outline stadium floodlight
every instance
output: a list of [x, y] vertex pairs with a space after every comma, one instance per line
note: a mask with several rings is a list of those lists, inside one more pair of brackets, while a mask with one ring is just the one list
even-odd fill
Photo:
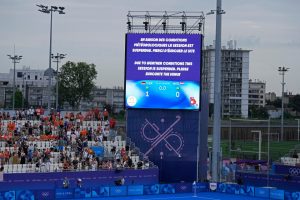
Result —
[[181, 26], [181, 30], [184, 32], [186, 29], [186, 22], [182, 21], [184, 22], [180, 22]]
[[145, 21], [143, 23], [145, 27], [146, 32], [148, 30], [148, 26], [149, 22]]
[[278, 70], [280, 75], [282, 75], [282, 97], [281, 101], [282, 99], [281, 106], [281, 141], [283, 141], [284, 137], [284, 84], [285, 86], [284, 78], [285, 74], [289, 69], [290, 68], [283, 67], [279, 67]]
[[8, 59], [11, 59], [14, 65], [13, 74], [13, 92], [12, 107], [14, 111], [15, 107], [15, 75], [16, 67], [16, 63], [20, 63], [19, 62], [22, 58], [22, 56], [20, 55], [16, 55], [10, 56], [12, 55], [6, 55], [10, 58]]
[[59, 62], [64, 58], [65, 58], [66, 54], [57, 53], [57, 55], [53, 55], [52, 53], [51, 57], [54, 59], [53, 62], [56, 62], [57, 66], [56, 73], [57, 82], [56, 83], [56, 105], [55, 103], [56, 107], [56, 112], [59, 108], [58, 98], [59, 96], [59, 86], [58, 71]]
[[48, 105], [47, 105], [49, 113], [50, 113], [51, 103], [51, 79], [53, 75], [54, 74], [50, 72], [53, 71], [51, 67], [51, 63], [52, 47], [52, 13], [54, 12], [58, 12], [58, 14], [64, 14], [66, 13], [62, 10], [66, 9], [64, 7], [54, 6], [50, 6], [50, 7], [39, 4], [37, 6], [42, 9], [37, 10], [43, 13], [49, 14], [50, 12], [50, 40], [49, 57], [49, 68], [45, 71], [46, 74], [46, 71], [49, 76], [48, 81], [48, 95], [49, 93], [48, 100]]
[[198, 31], [201, 31], [202, 29], [202, 23], [198, 23]]
[[127, 27], [128, 31], [131, 31], [131, 22], [129, 20], [127, 23]]
[[165, 32], [166, 30], [166, 21], [164, 21], [163, 23], [162, 21], [163, 29]]

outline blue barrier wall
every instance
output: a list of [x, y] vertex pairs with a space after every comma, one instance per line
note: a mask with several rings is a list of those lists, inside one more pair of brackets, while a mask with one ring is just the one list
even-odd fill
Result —
[[[197, 179], [196, 177], [197, 171], [197, 147], [199, 143], [198, 133], [200, 132], [200, 126], [199, 122], [200, 116], [200, 112], [196, 111], [172, 110], [127, 110], [127, 134], [135, 143], [145, 155], [159, 167], [160, 173], [160, 181], [165, 182], [178, 182], [182, 181], [191, 182]], [[206, 173], [207, 143], [203, 142], [203, 146], [200, 146], [199, 151], [206, 155], [203, 157], [199, 157], [204, 161], [201, 162], [204, 169], [201, 173]], [[207, 132], [203, 132], [206, 137], [202, 140], [204, 141], [207, 136]], [[179, 169], [181, 173], [177, 173]]]
[[300, 166], [289, 166], [285, 165], [275, 164], [273, 166], [274, 173], [279, 174], [283, 174], [287, 175], [288, 174], [292, 176], [300, 176]]
[[4, 182], [0, 182], [0, 191], [2, 188], [11, 189], [51, 189], [58, 188], [62, 187], [62, 182], [65, 176], [69, 179], [70, 183], [70, 187], [76, 187], [76, 181], [79, 177], [82, 180], [84, 187], [92, 187], [96, 185], [114, 185], [114, 181], [124, 177], [125, 181], [125, 184], [158, 184], [158, 169], [152, 169], [142, 170], [126, 169], [118, 171], [112, 170], [90, 171], [66, 172], [37, 173], [24, 173], [4, 174]]
[[269, 182], [267, 174], [255, 173], [236, 172], [236, 178], [240, 178], [243, 184], [246, 185], [254, 185], [258, 187], [263, 187], [268, 185], [268, 181], [270, 187], [274, 187], [282, 189], [288, 191], [299, 191], [300, 185], [300, 176], [287, 176], [287, 174], [283, 175], [277, 174], [270, 174], [269, 177]]
[[[190, 193], [210, 192], [209, 183], [201, 182], [196, 184], [186, 183], [164, 184], [136, 185], [114, 186], [103, 186], [95, 185], [92, 187], [75, 188], [65, 189], [60, 188], [48, 189], [12, 189], [0, 188], [0, 199], [6, 200], [17, 199], [15, 200], [34, 199], [43, 200], [64, 199], [101, 198], [107, 199], [107, 197], [125, 196], [148, 195], [167, 194]], [[255, 197], [260, 197], [264, 199], [295, 200], [300, 200], [300, 192], [289, 192], [275, 188], [265, 187], [258, 187], [234, 184], [230, 183], [216, 183], [217, 185], [215, 192]], [[239, 199], [237, 195], [236, 199]]]

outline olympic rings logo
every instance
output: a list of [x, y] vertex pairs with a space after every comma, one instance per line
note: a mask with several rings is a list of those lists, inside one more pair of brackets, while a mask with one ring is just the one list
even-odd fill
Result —
[[49, 192], [42, 192], [42, 196], [44, 197], [48, 197], [49, 196]]
[[300, 175], [300, 168], [290, 168], [289, 170], [289, 174], [295, 176], [296, 176]]

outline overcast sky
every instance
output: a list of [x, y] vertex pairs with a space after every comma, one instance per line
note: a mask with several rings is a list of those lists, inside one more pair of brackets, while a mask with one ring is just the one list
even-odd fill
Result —
[[[82, 61], [95, 64], [98, 72], [97, 85], [104, 87], [123, 86], [124, 70], [124, 56], [126, 25], [128, 11], [202, 11], [206, 13], [216, 7], [216, 0], [50, 0], [0, 0], [0, 72], [7, 73], [12, 66], [11, 60], [8, 59], [7, 54], [13, 54], [13, 48], [15, 44], [17, 55], [23, 55], [21, 62], [16, 67], [29, 66], [33, 69], [44, 69], [48, 68], [50, 15], [39, 13], [36, 4], [66, 6], [66, 15], [53, 14], [53, 53], [66, 53], [68, 57], [62, 62], [71, 61]], [[281, 91], [281, 77], [276, 69], [281, 66], [289, 67], [290, 71], [286, 74], [286, 90], [295, 93], [300, 93], [300, 84], [299, 80], [300, 70], [299, 58], [300, 54], [300, 0], [223, 0], [223, 8], [226, 12], [222, 19], [222, 44], [226, 46], [227, 40], [237, 40], [237, 47], [252, 50], [250, 54], [250, 78], [266, 81], [267, 85], [267, 91], [274, 91], [279, 95]], [[205, 45], [212, 44], [215, 36], [215, 17], [211, 15], [206, 17], [205, 32]]]

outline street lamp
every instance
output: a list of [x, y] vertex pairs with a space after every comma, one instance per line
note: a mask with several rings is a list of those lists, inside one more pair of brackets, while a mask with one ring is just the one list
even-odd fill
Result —
[[213, 145], [212, 168], [212, 180], [215, 182], [219, 181], [220, 173], [219, 175], [220, 161], [220, 150], [221, 116], [221, 31], [222, 21], [221, 23], [222, 18], [222, 14], [225, 14], [225, 12], [221, 7], [221, 0], [217, 0], [216, 10], [211, 10], [208, 14], [207, 12], [208, 15], [217, 13], [216, 14], [216, 33], [215, 54], [215, 63], [214, 86], [214, 115], [213, 138]]
[[8, 59], [11, 59], [14, 65], [13, 78], [13, 104], [12, 106], [14, 111], [15, 109], [15, 73], [16, 63], [20, 63], [19, 62], [22, 58], [22, 56], [15, 55], [11, 56], [12, 55], [6, 55], [10, 58]]
[[51, 103], [51, 99], [50, 97], [51, 91], [51, 79], [53, 75], [53, 71], [51, 68], [51, 63], [52, 45], [52, 13], [54, 12], [58, 12], [58, 14], [65, 14], [64, 9], [66, 8], [62, 7], [54, 6], [49, 6], [51, 7], [46, 6], [39, 4], [41, 5], [36, 5], [41, 9], [37, 10], [43, 13], [49, 14], [50, 12], [50, 40], [49, 57], [49, 68], [45, 71], [44, 75], [49, 77], [48, 84], [49, 95], [48, 100], [48, 110], [50, 114]]
[[289, 70], [289, 68], [283, 67], [279, 67], [278, 70], [280, 75], [282, 75], [282, 95], [281, 110], [281, 141], [283, 141], [283, 133], [284, 131], [283, 132], [284, 126], [283, 128], [284, 124], [284, 84], [285, 86], [284, 77], [285, 73]]
[[56, 73], [56, 105], [55, 103], [56, 107], [56, 111], [58, 110], [59, 106], [58, 107], [59, 103], [58, 105], [59, 90], [59, 86], [58, 71], [58, 66], [60, 61], [64, 58], [65, 58], [66, 54], [62, 54], [56, 53], [58, 54], [54, 56], [53, 53], [51, 56], [53, 60], [54, 58], [53, 62], [56, 62], [57, 66]]

